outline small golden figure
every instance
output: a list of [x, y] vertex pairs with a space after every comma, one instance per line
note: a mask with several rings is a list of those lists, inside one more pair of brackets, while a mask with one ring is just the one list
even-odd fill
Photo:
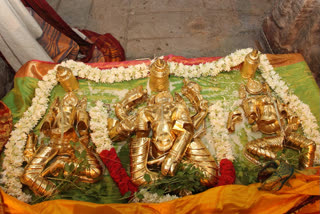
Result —
[[71, 70], [69, 68], [61, 66], [58, 66], [56, 75], [57, 79], [66, 92], [70, 92], [75, 90], [79, 88], [79, 84], [76, 78], [73, 74]]
[[149, 86], [152, 92], [156, 92], [167, 91], [169, 90], [169, 67], [167, 63], [163, 60], [161, 59], [157, 59], [155, 62], [150, 65], [150, 73]]
[[[182, 94], [186, 96], [192, 104], [197, 113], [191, 116], [186, 104], [180, 95], [176, 94], [175, 98], [167, 91], [163, 91], [151, 97], [146, 106], [141, 108], [137, 114], [129, 115], [127, 110], [130, 109], [138, 103], [144, 101], [147, 95], [145, 90], [144, 92], [141, 87], [129, 91], [127, 95], [121, 102], [116, 105], [116, 114], [120, 121], [110, 122], [109, 135], [113, 141], [124, 139], [134, 133], [137, 135], [132, 139], [130, 144], [131, 172], [131, 177], [134, 184], [139, 185], [146, 183], [144, 175], [149, 174], [152, 181], [159, 179], [157, 171], [160, 171], [163, 176], [167, 175], [174, 176], [178, 165], [181, 162], [193, 164], [203, 172], [206, 178], [201, 181], [202, 185], [213, 186], [217, 183], [218, 169], [214, 159], [199, 138], [205, 133], [204, 120], [208, 112], [208, 103], [200, 94], [200, 87], [197, 83], [185, 80], [182, 90]], [[152, 133], [151, 137], [148, 136]]]
[[[268, 86], [257, 81], [249, 79], [246, 86], [241, 86], [240, 94], [243, 98], [241, 107], [243, 108], [245, 116], [248, 120], [249, 124], [253, 124], [252, 129], [254, 131], [259, 131], [270, 136], [254, 140], [246, 144], [245, 153], [244, 153], [248, 160], [256, 164], [262, 164], [258, 160], [261, 156], [268, 160], [272, 160], [276, 158], [276, 153], [286, 148], [294, 149], [299, 151], [306, 150], [306, 154], [303, 159], [300, 160], [300, 165], [304, 167], [312, 167], [314, 158], [316, 146], [315, 147], [315, 142], [295, 132], [298, 128], [300, 124], [298, 117], [291, 115], [289, 110], [286, 105], [281, 102], [270, 95], [270, 90]], [[234, 124], [239, 120], [230, 120], [230, 124], [227, 125], [233, 128]], [[243, 96], [245, 87], [247, 94], [244, 98]], [[239, 117], [238, 113], [234, 116]], [[228, 117], [234, 117], [232, 115]], [[234, 131], [230, 129], [229, 131]]]
[[[25, 149], [24, 155], [27, 162], [24, 172], [20, 179], [22, 183], [28, 186], [36, 194], [45, 196], [49, 196], [57, 190], [55, 184], [46, 178], [47, 175], [58, 176], [60, 171], [62, 171], [66, 177], [70, 172], [65, 171], [65, 164], [73, 164], [74, 169], [71, 173], [79, 178], [79, 181], [92, 183], [98, 180], [102, 174], [102, 167], [99, 163], [94, 152], [88, 148], [89, 136], [89, 129], [88, 125], [89, 121], [89, 116], [86, 110], [87, 103], [85, 98], [79, 101], [75, 94], [72, 92], [68, 92], [61, 101], [57, 98], [51, 106], [49, 111], [40, 130], [45, 136], [50, 137], [50, 141], [48, 145], [41, 144], [39, 148], [36, 150], [37, 138], [33, 133], [28, 135], [27, 143]], [[82, 160], [79, 160], [75, 155], [75, 149], [80, 152], [86, 151], [85, 158], [89, 164], [79, 169]], [[79, 146], [75, 148], [71, 146], [70, 142], [79, 142]]]
[[255, 74], [257, 68], [259, 64], [259, 57], [258, 50], [254, 49], [253, 51], [246, 56], [243, 64], [240, 71], [242, 77], [245, 78], [253, 78]]

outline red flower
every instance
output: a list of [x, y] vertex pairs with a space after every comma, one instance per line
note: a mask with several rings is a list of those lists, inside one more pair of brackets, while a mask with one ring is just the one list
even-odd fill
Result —
[[222, 159], [220, 162], [220, 173], [219, 180], [217, 186], [227, 185], [229, 184], [233, 184], [235, 181], [236, 176], [235, 171], [233, 164], [230, 160], [226, 159]]
[[103, 162], [107, 168], [110, 174], [110, 175], [117, 185], [119, 189], [121, 194], [124, 195], [129, 191], [131, 192], [131, 195], [139, 189], [131, 182], [130, 178], [123, 167], [119, 158], [114, 148], [113, 148], [109, 150], [104, 150], [100, 153], [100, 157]]

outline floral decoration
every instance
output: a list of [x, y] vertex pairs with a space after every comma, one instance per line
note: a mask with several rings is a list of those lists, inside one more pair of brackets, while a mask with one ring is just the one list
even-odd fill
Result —
[[100, 155], [101, 159], [109, 171], [110, 175], [117, 185], [119, 189], [121, 194], [123, 195], [129, 191], [133, 194], [133, 193], [137, 191], [137, 187], [131, 182], [130, 178], [123, 167], [119, 158], [116, 152], [111, 143], [113, 142], [109, 138], [107, 126], [108, 117], [108, 113], [107, 109], [102, 105], [104, 105], [102, 101], [97, 101], [95, 107], [91, 108], [89, 112], [90, 118], [90, 128], [92, 131], [91, 136], [92, 142], [96, 145], [96, 150]]
[[136, 203], [140, 202], [141, 203], [160, 203], [170, 201], [176, 199], [180, 198], [179, 197], [175, 195], [166, 194], [162, 196], [163, 195], [159, 195], [156, 193], [151, 193], [146, 189], [142, 189], [140, 190], [139, 190], [138, 194], [140, 194], [144, 197], [141, 199], [137, 198], [139, 197], [134, 197], [132, 201], [130, 202]]
[[92, 108], [89, 110], [90, 120], [90, 128], [93, 132], [90, 134], [92, 142], [95, 144], [97, 153], [99, 153], [103, 151], [104, 150], [110, 150], [112, 147], [112, 142], [109, 137], [107, 126], [108, 120], [108, 113], [107, 109], [103, 106], [105, 104], [101, 101], [96, 101], [96, 106]]
[[124, 195], [129, 191], [131, 192], [131, 195], [135, 193], [138, 189], [131, 181], [131, 180], [127, 173], [123, 167], [119, 158], [114, 148], [109, 149], [111, 150], [104, 150], [100, 153], [100, 157], [103, 162], [107, 168], [112, 178], [116, 183], [119, 189], [121, 194]]
[[228, 185], [228, 184], [232, 184], [235, 182], [236, 176], [235, 169], [233, 164], [230, 160], [226, 159], [222, 159], [220, 162], [220, 174], [217, 186]]
[[31, 200], [31, 196], [26, 194], [22, 190], [22, 185], [19, 179], [23, 172], [22, 166], [24, 159], [23, 153], [25, 145], [27, 138], [27, 134], [34, 128], [45, 113], [48, 106], [49, 98], [52, 88], [57, 84], [56, 75], [56, 69], [58, 65], [56, 65], [54, 69], [48, 71], [47, 75], [44, 76], [42, 81], [38, 81], [38, 88], [35, 89], [35, 95], [32, 100], [32, 104], [24, 113], [22, 118], [14, 125], [14, 129], [11, 133], [11, 135], [5, 147], [6, 148], [4, 153], [5, 155], [3, 162], [1, 175], [2, 175], [1, 181], [4, 185], [4, 190], [11, 195], [22, 201], [27, 202]]
[[210, 140], [209, 144], [214, 147], [215, 153], [215, 155], [218, 161], [220, 161], [223, 159], [227, 159], [232, 161], [235, 159], [231, 142], [230, 136], [226, 127], [229, 112], [225, 110], [225, 106], [223, 101], [216, 101], [215, 103], [210, 106], [209, 107], [209, 113], [208, 115], [210, 123], [210, 130], [212, 138], [212, 140]]

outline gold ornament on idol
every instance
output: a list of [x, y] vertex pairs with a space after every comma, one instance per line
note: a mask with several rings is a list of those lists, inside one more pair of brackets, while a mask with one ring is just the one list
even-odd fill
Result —
[[79, 88], [79, 84], [77, 80], [70, 69], [66, 67], [60, 66], [57, 69], [57, 73], [56, 75], [57, 79], [66, 92], [70, 92], [75, 90]]
[[246, 56], [244, 62], [240, 71], [243, 78], [253, 78], [254, 76], [260, 60], [259, 59], [258, 50], [254, 49], [253, 51]]
[[135, 133], [135, 137], [130, 141], [130, 153], [131, 165], [130, 172], [133, 183], [139, 186], [146, 183], [143, 175], [148, 174], [152, 182], [160, 178], [157, 172], [161, 172], [163, 176], [174, 176], [179, 163], [183, 163], [192, 164], [204, 173], [205, 177], [201, 182], [204, 185], [211, 187], [217, 183], [218, 169], [215, 161], [207, 149], [202, 142], [201, 138], [205, 133], [205, 118], [208, 113], [208, 101], [205, 100], [200, 93], [201, 89], [197, 83], [191, 81], [185, 80], [181, 92], [190, 102], [196, 111], [194, 115], [190, 114], [188, 107], [183, 98], [177, 93], [174, 98], [169, 91], [163, 91], [150, 97], [146, 106], [140, 108], [137, 114], [129, 114], [132, 109], [147, 98], [147, 93], [141, 86], [129, 91], [123, 100], [116, 105], [115, 110], [117, 116], [119, 120], [115, 121], [109, 121], [109, 135], [112, 141], [118, 141], [123, 140]]
[[[272, 160], [276, 158], [276, 153], [283, 150], [284, 148], [288, 148], [300, 151], [300, 152], [305, 151], [305, 153], [300, 160], [300, 167], [312, 167], [315, 155], [315, 149], [316, 147], [315, 142], [296, 132], [300, 125], [300, 121], [298, 117], [290, 114], [291, 112], [287, 106], [271, 95], [270, 90], [267, 84], [262, 84], [255, 80], [249, 79], [246, 86], [241, 85], [239, 93], [242, 100], [241, 106], [244, 112], [244, 116], [248, 119], [249, 124], [252, 124], [252, 131], [259, 131], [268, 136], [248, 142], [245, 149], [244, 154], [247, 159], [255, 164], [261, 165], [262, 164], [259, 160], [259, 157], [263, 157], [267, 160]], [[241, 113], [237, 111], [229, 113], [229, 117], [227, 127], [230, 132], [234, 131], [235, 123], [241, 121]]]
[[150, 74], [149, 85], [152, 92], [156, 92], [167, 91], [169, 90], [169, 67], [167, 63], [162, 59], [157, 59], [155, 62], [150, 65]]
[[[27, 164], [20, 179], [22, 183], [28, 186], [35, 194], [43, 196], [49, 196], [56, 192], [56, 185], [46, 177], [49, 176], [57, 176], [62, 172], [64, 176], [72, 175], [78, 178], [78, 181], [90, 183], [93, 183], [100, 179], [103, 171], [101, 166], [94, 151], [88, 147], [89, 137], [89, 116], [86, 110], [87, 106], [87, 102], [86, 98], [79, 100], [73, 92], [68, 92], [61, 101], [57, 97], [50, 108], [48, 113], [45, 118], [40, 130], [44, 135], [50, 138], [50, 142], [46, 145], [43, 141], [37, 149], [37, 136], [31, 132], [28, 136], [24, 154]], [[83, 165], [84, 161], [75, 155], [75, 150], [85, 154], [85, 159], [87, 164]], [[66, 171], [66, 165], [73, 165], [72, 171]], [[69, 142], [80, 142], [73, 147]]]

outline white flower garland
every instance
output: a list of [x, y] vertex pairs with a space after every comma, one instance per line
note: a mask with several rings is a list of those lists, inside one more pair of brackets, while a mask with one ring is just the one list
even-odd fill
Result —
[[22, 185], [19, 179], [23, 172], [22, 163], [23, 165], [24, 158], [23, 154], [25, 145], [27, 138], [27, 134], [34, 128], [45, 113], [47, 108], [48, 108], [48, 104], [50, 93], [53, 88], [57, 83], [56, 76], [56, 71], [57, 65], [55, 68], [48, 71], [48, 74], [43, 77], [43, 80], [38, 82], [38, 87], [35, 91], [35, 96], [32, 100], [32, 104], [24, 113], [22, 118], [15, 124], [15, 128], [11, 133], [11, 135], [5, 147], [6, 148], [4, 152], [5, 156], [4, 158], [2, 167], [3, 171], [1, 172], [2, 176], [1, 181], [4, 185], [4, 191], [15, 197], [20, 200], [27, 202], [31, 200], [31, 196], [26, 194], [22, 192]]
[[92, 108], [89, 110], [90, 120], [90, 129], [92, 130], [91, 137], [92, 141], [95, 145], [96, 146], [96, 150], [98, 154], [104, 150], [110, 150], [112, 147], [113, 149], [112, 142], [109, 137], [107, 126], [108, 120], [108, 113], [107, 109], [103, 106], [103, 102], [101, 101], [96, 101], [96, 106]]
[[220, 72], [225, 71], [230, 71], [232, 67], [233, 67], [237, 66], [243, 62], [246, 55], [252, 51], [251, 47], [246, 49], [243, 49], [235, 51], [235, 52], [230, 54], [225, 57], [213, 62], [202, 63], [198, 65], [184, 65], [183, 63], [169, 62], [168, 62], [170, 69], [170, 74], [181, 77], [190, 78], [196, 78], [202, 76], [217, 76]]
[[211, 130], [210, 128], [212, 139], [209, 143], [214, 147], [215, 155], [218, 161], [219, 164], [221, 160], [225, 158], [231, 160], [232, 162], [235, 158], [233, 154], [233, 150], [229, 133], [226, 126], [228, 118], [228, 111], [225, 110], [226, 106], [222, 101], [217, 101], [208, 108], [209, 112], [208, 117], [210, 122]]
[[[35, 96], [32, 101], [32, 104], [15, 125], [15, 129], [11, 132], [11, 136], [5, 147], [2, 176], [1, 183], [4, 183], [4, 190], [9, 194], [27, 203], [32, 197], [22, 192], [22, 185], [19, 179], [23, 172], [22, 164], [23, 162], [23, 151], [28, 133], [36, 126], [38, 122], [44, 115], [48, 106], [50, 92], [57, 83], [56, 76], [56, 70], [58, 65], [53, 69], [48, 71], [48, 74], [43, 77], [43, 80], [38, 82], [38, 87], [35, 91]], [[319, 127], [314, 116], [311, 112], [309, 106], [301, 102], [297, 96], [289, 94], [289, 89], [273, 69], [265, 55], [260, 55], [261, 62], [260, 67], [262, 75], [270, 86], [289, 106], [298, 115], [302, 122], [302, 126], [306, 135], [317, 143], [316, 161], [319, 165], [319, 152], [320, 134], [318, 130]], [[127, 68], [122, 67], [101, 70], [82, 63], [70, 60], [59, 64], [71, 69], [74, 75], [97, 82], [109, 83], [125, 81], [147, 77], [149, 71], [148, 66], [144, 63], [130, 66]], [[181, 63], [169, 62], [170, 70], [171, 74], [190, 78], [204, 76], [215, 76], [223, 71], [227, 71], [243, 62], [245, 57], [253, 49], [249, 48], [247, 49], [239, 50], [227, 56], [216, 61], [189, 66]], [[224, 151], [223, 155], [219, 156], [220, 159], [224, 157], [234, 160], [230, 142], [226, 139], [222, 144], [221, 151]], [[215, 104], [210, 107], [209, 117], [212, 119], [211, 123], [218, 120], [211, 115], [221, 116], [226, 114], [220, 107], [220, 113], [214, 109], [221, 104]], [[94, 140], [99, 150], [112, 146], [106, 134], [103, 140]], [[94, 129], [93, 137], [101, 136], [102, 133], [107, 134], [107, 132], [99, 127], [97, 119], [91, 122], [97, 125]], [[93, 113], [94, 117], [102, 116], [107, 117], [103, 109], [98, 104], [96, 113]], [[222, 132], [222, 126], [219, 122], [220, 126], [220, 136], [225, 137], [224, 129]], [[221, 148], [217, 147], [218, 151]]]
[[160, 203], [170, 201], [176, 199], [180, 198], [179, 197], [175, 195], [165, 194], [167, 195], [160, 196], [156, 193], [152, 193], [148, 192], [149, 191], [145, 189], [141, 189], [138, 193], [143, 195], [143, 198], [141, 199], [134, 197], [132, 201], [134, 203], [139, 203], [137, 202], [144, 203]]
[[[117, 68], [105, 69], [94, 68], [81, 62], [76, 62], [72, 60], [70, 60], [61, 63], [61, 65], [69, 68], [72, 70], [74, 75], [79, 77], [97, 82], [108, 83], [127, 81], [137, 79], [144, 78], [148, 76], [149, 68], [147, 64], [143, 63], [135, 65], [131, 65], [126, 68], [122, 66]], [[221, 71], [230, 71], [232, 67], [236, 66], [243, 62], [246, 55], [252, 51], [252, 48], [238, 50], [231, 54], [227, 56], [216, 61], [204, 63], [197, 65], [185, 65], [181, 63], [172, 62], [168, 62], [170, 69], [170, 74], [187, 78], [193, 78], [203, 76], [214, 76], [218, 75]]]
[[122, 66], [118, 67], [119, 68], [103, 69], [95, 68], [85, 64], [82, 62], [78, 62], [71, 60], [67, 60], [69, 61], [62, 62], [61, 65], [62, 66], [70, 68], [75, 76], [86, 79], [94, 81], [98, 83], [100, 82], [105, 83], [110, 83], [126, 81], [143, 78], [147, 77], [149, 70], [148, 66], [144, 63], [138, 64], [133, 66], [131, 65], [126, 68]]

